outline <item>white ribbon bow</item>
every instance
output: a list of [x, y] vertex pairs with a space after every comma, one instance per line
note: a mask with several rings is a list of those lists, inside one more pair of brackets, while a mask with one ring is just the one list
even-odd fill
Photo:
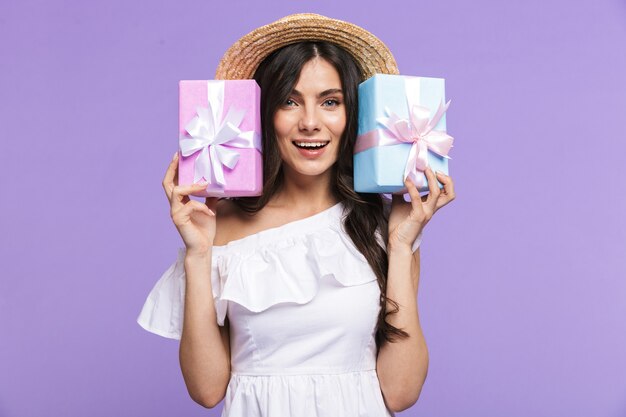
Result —
[[186, 125], [185, 129], [189, 136], [181, 134], [179, 143], [182, 156], [187, 157], [199, 151], [194, 164], [194, 183], [204, 180], [211, 184], [216, 184], [221, 187], [225, 186], [224, 171], [224, 166], [233, 169], [236, 165], [240, 155], [238, 151], [231, 148], [255, 148], [261, 151], [261, 137], [255, 130], [242, 132], [239, 127], [244, 118], [245, 111], [239, 111], [229, 108], [226, 117], [222, 118], [222, 109], [224, 105], [224, 81], [210, 80], [208, 84], [207, 95], [207, 107], [198, 107], [196, 116]]

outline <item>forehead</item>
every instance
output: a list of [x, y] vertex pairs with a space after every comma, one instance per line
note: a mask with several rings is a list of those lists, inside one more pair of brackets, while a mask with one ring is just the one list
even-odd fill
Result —
[[324, 59], [319, 57], [311, 60], [304, 64], [297, 82], [294, 88], [303, 94], [310, 93], [315, 93], [331, 89], [341, 89], [341, 81], [338, 73], [334, 66]]

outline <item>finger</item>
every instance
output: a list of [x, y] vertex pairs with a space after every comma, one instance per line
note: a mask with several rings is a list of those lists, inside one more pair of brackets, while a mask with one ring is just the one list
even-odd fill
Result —
[[422, 200], [418, 190], [414, 183], [408, 177], [405, 181], [405, 185], [410, 196], [412, 209], [420, 216], [424, 214], [424, 210]]
[[172, 197], [170, 201], [172, 210], [178, 210], [182, 205], [186, 203], [189, 195], [193, 195], [193, 193], [198, 193], [202, 191], [207, 187], [208, 183], [204, 182], [200, 183], [182, 186], [178, 185], [173, 187], [172, 193]]
[[214, 215], [214, 212], [213, 212], [204, 204], [198, 201], [194, 200], [190, 200], [186, 205], [185, 203], [185, 208], [186, 212], [188, 209], [188, 214], [191, 214], [191, 212], [200, 212], [207, 215], [207, 216]]
[[441, 172], [437, 172], [437, 177], [444, 187], [444, 191], [449, 195], [454, 195], [454, 185], [453, 181], [451, 177]]
[[445, 199], [441, 200], [440, 207], [450, 202], [455, 199], [454, 183], [451, 177], [440, 172], [437, 172], [437, 177], [444, 187], [444, 191]]
[[162, 184], [167, 198], [171, 201], [172, 191], [175, 185], [174, 181], [177, 176], [178, 152], [176, 152], [173, 157], [166, 171]]
[[432, 214], [436, 210], [437, 200], [439, 199], [441, 192], [438, 185], [437, 180], [431, 168], [427, 167], [425, 171], [425, 174], [428, 181], [429, 195], [426, 201], [426, 206], [430, 209]]
[[[199, 201], [194, 200], [190, 200], [187, 204], [182, 205], [179, 210], [173, 211], [171, 215], [172, 219], [176, 225], [181, 225], [186, 223], [190, 221], [192, 217], [196, 214], [201, 213], [207, 217], [213, 215], [207, 206]], [[197, 217], [193, 220], [199, 220]]]

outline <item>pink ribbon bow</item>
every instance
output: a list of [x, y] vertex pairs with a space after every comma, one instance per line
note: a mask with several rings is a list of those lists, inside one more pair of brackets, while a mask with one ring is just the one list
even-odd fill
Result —
[[411, 178], [417, 187], [425, 187], [427, 182], [423, 173], [428, 165], [428, 150], [450, 160], [448, 154], [453, 145], [453, 138], [444, 131], [433, 130], [449, 107], [450, 101], [445, 104], [441, 103], [431, 119], [429, 109], [420, 105], [412, 105], [409, 109], [409, 120], [401, 118], [386, 108], [386, 116], [376, 120], [387, 129], [398, 143], [412, 143], [404, 171], [404, 179]]

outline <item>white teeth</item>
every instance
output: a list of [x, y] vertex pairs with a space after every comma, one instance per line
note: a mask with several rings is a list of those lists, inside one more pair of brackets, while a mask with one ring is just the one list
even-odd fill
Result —
[[297, 142], [296, 140], [295, 144], [300, 147], [321, 147], [327, 144], [329, 142]]

